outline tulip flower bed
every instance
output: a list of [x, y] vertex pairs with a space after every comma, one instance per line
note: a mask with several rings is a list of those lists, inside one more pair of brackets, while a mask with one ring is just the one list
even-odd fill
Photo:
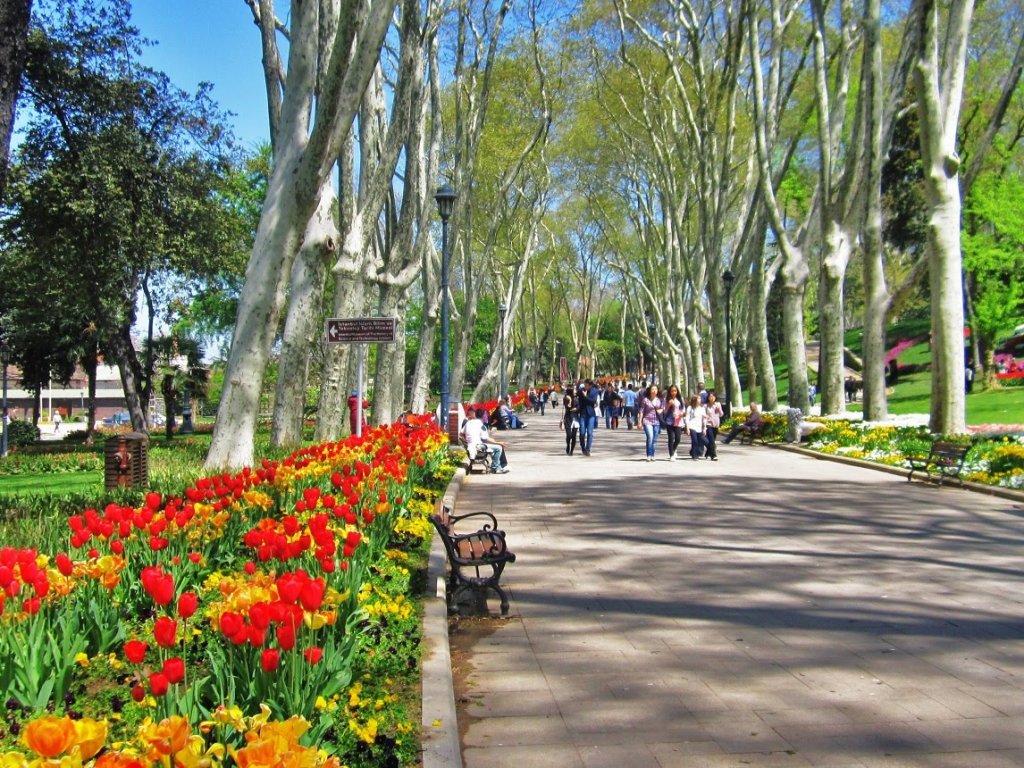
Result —
[[[863, 424], [855, 421], [811, 418], [811, 421], [822, 423], [824, 427], [812, 433], [806, 447], [824, 453], [842, 455], [909, 469], [908, 457], [927, 455], [933, 439], [925, 427]], [[972, 445], [966, 457], [962, 475], [965, 480], [1002, 487], [1024, 489], [1024, 434], [988, 435], [984, 434], [951, 438]]]
[[344, 766], [410, 765], [418, 763], [419, 627], [415, 578], [432, 532], [426, 514], [452, 474], [445, 435], [429, 424], [375, 428], [362, 437], [301, 449], [285, 459], [235, 473], [201, 478], [175, 495], [150, 492], [139, 506], [109, 504], [101, 510], [87, 509], [66, 519], [63, 551], [43, 552], [34, 547], [0, 546], [0, 697], [7, 704], [0, 727], [0, 763], [6, 768], [49, 765], [142, 768], [150, 766]]

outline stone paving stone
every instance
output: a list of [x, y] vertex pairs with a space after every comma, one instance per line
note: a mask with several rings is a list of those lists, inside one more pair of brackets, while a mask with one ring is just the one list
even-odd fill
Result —
[[463, 768], [584, 768], [584, 764], [574, 746], [545, 745], [543, 746], [522, 746], [495, 748], [469, 748], [463, 750]]
[[623, 746], [579, 745], [577, 749], [585, 768], [621, 768], [625, 766], [632, 768], [660, 768], [660, 764], [654, 754], [644, 745], [633, 745]]
[[554, 745], [570, 743], [570, 734], [562, 719], [556, 716], [512, 716], [483, 719], [469, 724], [463, 737], [463, 744], [469, 747], [498, 747], [533, 745]]
[[485, 667], [467, 676], [467, 681], [471, 689], [475, 692], [500, 694], [527, 691], [544, 690], [547, 686], [547, 682], [542, 673], [538, 671], [513, 671], [492, 669]]
[[550, 691], [545, 687], [544, 689], [517, 691], [514, 696], [495, 696], [482, 691], [464, 695], [465, 710], [470, 716], [478, 719], [520, 716], [560, 716], [558, 705]]
[[955, 749], [971, 749], [981, 751], [987, 749], [1024, 749], [1024, 718], [1018, 717], [1010, 718], [997, 717], [992, 718], [945, 720], [938, 720], [914, 723], [914, 729], [929, 736], [934, 742], [942, 747], [942, 751], [951, 751]]

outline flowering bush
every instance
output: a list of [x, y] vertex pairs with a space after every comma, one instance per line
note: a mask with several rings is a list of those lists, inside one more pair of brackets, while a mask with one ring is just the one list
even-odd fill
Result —
[[[383, 763], [414, 759], [414, 727], [384, 691], [394, 687], [387, 674], [417, 668], [417, 617], [405, 594], [409, 587], [408, 553], [395, 545], [420, 546], [431, 532], [421, 519], [430, 506], [420, 486], [449, 471], [446, 437], [432, 425], [401, 424], [370, 430], [362, 437], [304, 448], [280, 461], [263, 460], [258, 467], [201, 478], [175, 494], [148, 493], [140, 505], [108, 504], [102, 509], [89, 508], [67, 519], [66, 550], [48, 555], [31, 549], [0, 548], [0, 693], [11, 712], [63, 712], [67, 717], [10, 720], [7, 739], [22, 734], [21, 751], [0, 756], [5, 765], [36, 765], [30, 755], [82, 764], [101, 751], [109, 730], [118, 730], [118, 745], [101, 752], [95, 764], [129, 762], [141, 768], [172, 758], [186, 767], [203, 764], [330, 765], [352, 748]], [[115, 715], [106, 721], [96, 751], [82, 750], [81, 713], [72, 709], [69, 688], [85, 671], [109, 670], [110, 685], [123, 691]], [[395, 654], [383, 670], [372, 659], [383, 647]], [[122, 719], [142, 725], [137, 734], [119, 730]], [[401, 638], [384, 640], [384, 628], [403, 627]]]
[[[909, 458], [927, 455], [935, 438], [923, 426], [902, 426], [863, 424], [855, 421], [836, 419], [811, 418], [824, 426], [811, 434], [807, 447], [825, 453], [842, 455], [910, 469]], [[973, 437], [958, 436], [942, 438], [956, 442], [970, 443], [971, 447], [965, 458], [963, 476], [970, 481], [1013, 488], [1024, 488], [1024, 436], [1007, 435], [995, 437], [981, 435]]]

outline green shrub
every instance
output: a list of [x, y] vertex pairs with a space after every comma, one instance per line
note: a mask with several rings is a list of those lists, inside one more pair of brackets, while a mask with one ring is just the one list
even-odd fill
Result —
[[20, 447], [32, 445], [40, 439], [40, 432], [38, 428], [29, 422], [21, 421], [12, 421], [7, 425], [8, 441], [8, 447]]

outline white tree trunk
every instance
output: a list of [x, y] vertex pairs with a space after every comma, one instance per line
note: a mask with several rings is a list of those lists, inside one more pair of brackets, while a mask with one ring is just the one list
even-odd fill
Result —
[[313, 350], [323, 348], [322, 301], [327, 268], [337, 250], [340, 236], [335, 218], [336, 199], [332, 181], [329, 177], [323, 184], [317, 209], [307, 225], [301, 248], [292, 270], [287, 316], [283, 329], [273, 415], [271, 442], [275, 447], [298, 446], [303, 440], [304, 409], [310, 358]]
[[932, 305], [931, 340], [932, 364], [932, 391], [930, 429], [938, 434], [958, 434], [966, 431], [965, 404], [962, 262], [960, 246], [961, 205], [958, 174], [961, 163], [956, 151], [957, 127], [962, 94], [967, 40], [973, 8], [973, 0], [952, 0], [941, 53], [938, 40], [939, 10], [935, 0], [920, 0], [921, 48], [914, 75], [917, 95], [921, 146], [929, 213], [927, 232]]
[[863, 229], [863, 266], [865, 301], [863, 341], [863, 418], [867, 421], [882, 421], [888, 416], [884, 359], [886, 342], [885, 326], [890, 297], [884, 273], [882, 231], [881, 186], [883, 130], [883, 99], [880, 0], [867, 0], [864, 25], [865, 50], [862, 68], [862, 87], [865, 99], [865, 137], [867, 161], [865, 167], [865, 215]]
[[821, 382], [821, 414], [826, 415], [842, 414], [845, 410], [845, 392], [843, 383], [845, 376], [844, 345], [844, 292], [845, 274], [852, 252], [852, 236], [840, 227], [839, 222], [833, 220], [828, 222], [821, 268], [818, 302], [819, 330], [821, 338], [819, 360], [819, 378]]
[[[361, 97], [374, 70], [395, 4], [393, 0], [355, 0], [349, 17], [342, 18], [329, 55], [323, 57], [318, 45], [320, 27], [335, 20], [321, 17], [316, 3], [293, 3], [288, 71], [274, 166], [239, 304], [238, 317], [225, 373], [225, 380], [215, 430], [205, 465], [207, 469], [236, 468], [251, 464], [260, 389], [284, 298], [287, 280], [306, 224], [316, 207], [319, 190], [328, 176], [357, 111]], [[320, 95], [315, 104], [316, 120], [309, 130], [314, 90]], [[327, 70], [318, 72], [317, 65], [323, 58]]]

